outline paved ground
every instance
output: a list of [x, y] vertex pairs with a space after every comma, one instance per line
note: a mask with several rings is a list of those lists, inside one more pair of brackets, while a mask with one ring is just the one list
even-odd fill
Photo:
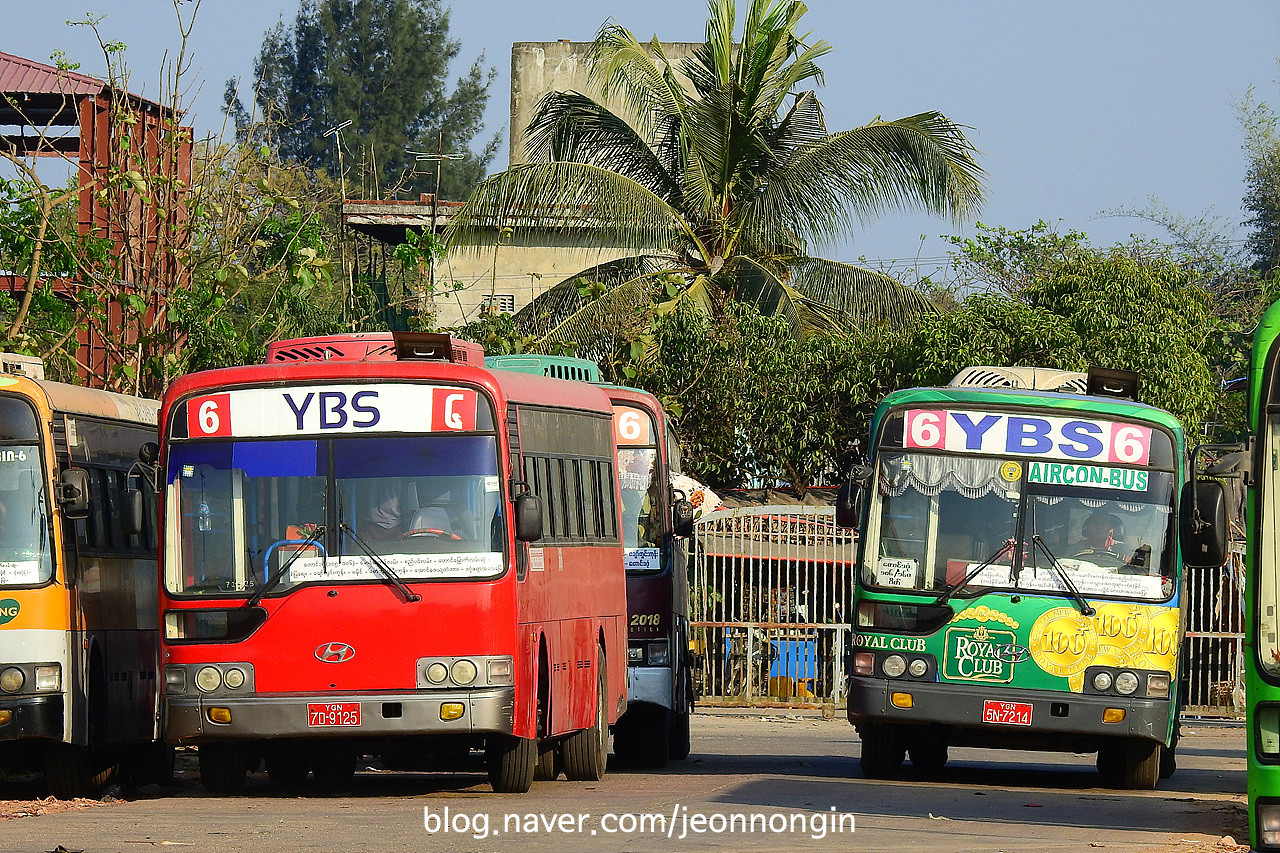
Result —
[[[205, 794], [187, 770], [176, 789], [142, 791], [142, 798], [89, 808], [27, 816], [0, 822], [0, 851], [82, 850], [86, 853], [110, 853], [160, 847], [197, 851], [521, 851], [652, 851], [721, 850], [994, 851], [1038, 853], [1100, 849], [1108, 851], [1206, 853], [1237, 849], [1219, 841], [1225, 834], [1246, 841], [1241, 806], [1244, 791], [1243, 730], [1237, 727], [1184, 726], [1178, 774], [1153, 793], [1101, 789], [1091, 757], [959, 749], [940, 778], [874, 782], [863, 779], [857, 769], [858, 739], [846, 721], [803, 715], [748, 715], [712, 711], [694, 717], [694, 756], [659, 772], [611, 772], [600, 783], [538, 783], [528, 795], [493, 795], [479, 772], [444, 774], [393, 773], [374, 769], [358, 774], [353, 790], [343, 795], [281, 791], [256, 774], [243, 795], [221, 798]], [[0, 809], [5, 814], [43, 810], [29, 802]], [[837, 823], [844, 814], [853, 814], [855, 832]], [[753, 819], [756, 832], [741, 831]]]

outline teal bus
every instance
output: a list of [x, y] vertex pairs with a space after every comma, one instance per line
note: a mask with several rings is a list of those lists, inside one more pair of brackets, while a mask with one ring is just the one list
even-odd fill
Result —
[[670, 486], [672, 474], [681, 474], [680, 449], [673, 423], [655, 396], [638, 389], [604, 383], [597, 363], [579, 358], [533, 354], [486, 356], [486, 367], [601, 385], [613, 404], [615, 448], [617, 452], [626, 566], [628, 617], [628, 709], [612, 728], [614, 753], [622, 764], [632, 767], [661, 768], [671, 760], [685, 760], [690, 752], [690, 715], [694, 703], [693, 662], [689, 640], [689, 591], [686, 542], [693, 528], [693, 507]]
[[1183, 598], [1176, 509], [1185, 473], [1185, 436], [1175, 417], [1136, 401], [1137, 377], [1117, 370], [1076, 373], [1029, 368], [968, 368], [947, 387], [905, 389], [886, 396], [872, 421], [867, 464], [856, 468], [837, 496], [837, 522], [860, 530], [846, 714], [861, 736], [861, 768], [868, 778], [893, 778], [907, 760], [924, 775], [941, 771], [953, 746], [1097, 753], [1097, 766], [1112, 785], [1148, 790], [1174, 771]]

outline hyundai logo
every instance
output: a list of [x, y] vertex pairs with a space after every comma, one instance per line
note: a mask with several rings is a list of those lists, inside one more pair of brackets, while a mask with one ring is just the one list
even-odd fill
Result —
[[315, 649], [314, 655], [319, 661], [327, 663], [342, 663], [348, 661], [354, 657], [355, 651], [353, 647], [347, 644], [334, 642], [322, 644]]

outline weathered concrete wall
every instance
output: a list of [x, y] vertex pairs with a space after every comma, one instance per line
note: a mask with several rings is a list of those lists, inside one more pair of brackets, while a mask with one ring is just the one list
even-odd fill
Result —
[[[604, 100], [599, 88], [589, 82], [589, 56], [591, 43], [563, 40], [555, 42], [535, 42], [513, 43], [512, 52], [510, 141], [509, 156], [511, 165], [527, 162], [523, 142], [523, 134], [538, 104], [546, 93], [553, 91], [578, 91], [600, 101]], [[697, 45], [689, 43], [662, 43], [662, 51], [675, 66], [691, 54]], [[625, 111], [617, 101], [603, 101], [610, 109], [626, 118]]]

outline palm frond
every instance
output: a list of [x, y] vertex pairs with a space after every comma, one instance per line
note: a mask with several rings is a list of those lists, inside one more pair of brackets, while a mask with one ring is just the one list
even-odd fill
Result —
[[667, 270], [669, 265], [662, 259], [654, 256], [642, 255], [613, 260], [587, 269], [557, 283], [541, 294], [514, 315], [515, 326], [523, 333], [541, 337], [547, 335], [551, 329], [560, 326], [592, 301], [582, 293], [581, 285], [595, 283], [603, 286], [606, 292], [636, 278], [654, 276]]
[[630, 178], [670, 202], [677, 198], [681, 189], [636, 129], [602, 105], [585, 95], [575, 92], [549, 92], [540, 102], [526, 130], [526, 150], [531, 160], [567, 161], [593, 164]]
[[770, 174], [765, 190], [739, 212], [760, 222], [790, 222], [803, 229], [805, 238], [828, 239], [843, 236], [854, 219], [863, 223], [888, 210], [906, 210], [920, 206], [930, 213], [945, 214], [958, 222], [975, 213], [983, 197], [983, 170], [976, 164], [975, 151], [959, 127], [934, 111], [891, 122], [877, 121], [863, 127], [831, 135], [818, 144], [798, 150]]
[[600, 87], [606, 100], [615, 98], [627, 108], [640, 130], [647, 135], [652, 129], [654, 120], [661, 116], [683, 114], [686, 95], [677, 78], [671, 72], [670, 65], [656, 36], [647, 44], [642, 44], [626, 29], [613, 23], [606, 23], [599, 32], [591, 50], [589, 78]]
[[645, 274], [613, 286], [598, 298], [585, 303], [578, 310], [547, 330], [539, 339], [545, 343], [576, 343], [580, 352], [586, 352], [598, 355], [604, 350], [611, 349], [609, 344], [621, 337], [634, 337], [646, 328], [654, 296], [659, 290], [658, 274]]
[[882, 324], [894, 327], [903, 327], [911, 324], [921, 316], [938, 312], [936, 305], [924, 295], [888, 275], [851, 264], [810, 257], [793, 260], [787, 265], [791, 277], [790, 286], [806, 297], [840, 311], [859, 324]]
[[449, 247], [475, 250], [493, 243], [495, 231], [500, 234], [506, 229], [522, 229], [572, 235], [583, 244], [601, 246], [630, 246], [641, 250], [662, 248], [682, 232], [680, 212], [648, 188], [623, 175], [593, 164], [555, 162], [522, 164], [482, 181], [465, 204], [452, 215], [443, 238]]

